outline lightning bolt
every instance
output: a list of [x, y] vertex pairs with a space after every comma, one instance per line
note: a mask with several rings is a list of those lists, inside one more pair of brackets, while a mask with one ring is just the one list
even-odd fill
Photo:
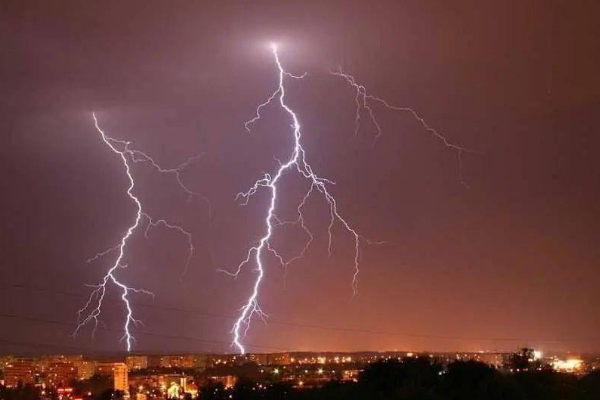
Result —
[[[289, 107], [285, 100], [285, 78], [298, 79], [304, 78], [306, 74], [299, 76], [293, 75], [285, 70], [280, 61], [276, 45], [272, 45], [272, 51], [278, 72], [278, 86], [268, 99], [257, 107], [255, 116], [244, 125], [249, 132], [251, 125], [261, 118], [261, 110], [276, 101], [292, 121], [291, 127], [293, 131], [294, 145], [290, 157], [284, 162], [279, 161], [279, 167], [274, 175], [266, 174], [258, 180], [245, 192], [239, 193], [236, 199], [242, 199], [242, 205], [247, 204], [250, 198], [260, 189], [264, 188], [271, 192], [269, 206], [265, 220], [266, 231], [257, 244], [249, 249], [245, 258], [238, 266], [235, 272], [222, 271], [236, 278], [245, 265], [253, 260], [256, 266], [257, 275], [251, 293], [246, 302], [240, 310], [240, 314], [232, 329], [233, 343], [241, 353], [246, 353], [242, 341], [249, 329], [252, 318], [256, 316], [264, 320], [266, 316], [259, 305], [259, 297], [260, 287], [265, 275], [265, 257], [267, 253], [272, 254], [278, 262], [285, 266], [303, 256], [313, 240], [313, 236], [305, 224], [303, 216], [303, 210], [309, 197], [316, 191], [320, 193], [328, 203], [330, 216], [328, 228], [328, 250], [331, 255], [332, 239], [332, 231], [337, 221], [353, 238], [355, 244], [354, 263], [354, 272], [352, 282], [352, 290], [355, 295], [358, 289], [358, 282], [361, 240], [372, 243], [358, 233], [339, 212], [337, 201], [327, 188], [335, 182], [318, 176], [306, 160], [306, 152], [302, 145], [302, 132], [297, 114]], [[278, 184], [287, 171], [295, 171], [310, 183], [309, 188], [297, 208], [298, 216], [296, 220], [288, 221], [283, 221], [276, 216], [277, 205]], [[275, 228], [290, 224], [299, 225], [306, 232], [309, 239], [303, 249], [298, 255], [287, 261], [272, 247], [271, 240]]]
[[190, 196], [197, 197], [207, 201], [204, 197], [186, 187], [183, 182], [181, 174], [184, 169], [201, 156], [196, 156], [189, 159], [184, 163], [175, 168], [165, 169], [155, 162], [153, 158], [141, 151], [130, 148], [131, 142], [115, 139], [106, 135], [99, 125], [96, 115], [92, 113], [95, 127], [104, 142], [113, 152], [119, 156], [125, 169], [129, 184], [126, 192], [131, 201], [135, 204], [136, 208], [135, 218], [118, 244], [90, 258], [88, 262], [94, 261], [112, 252], [117, 252], [117, 257], [99, 284], [87, 286], [94, 288], [83, 308], [78, 311], [78, 324], [73, 335], [78, 334], [83, 327], [90, 323], [94, 322], [93, 336], [98, 326], [102, 307], [108, 285], [112, 283], [119, 289], [125, 309], [124, 334], [122, 340], [126, 342], [127, 351], [131, 350], [134, 338], [131, 332], [132, 325], [138, 325], [142, 322], [135, 318], [129, 298], [131, 293], [142, 294], [153, 296], [152, 292], [146, 290], [130, 287], [117, 278], [117, 270], [128, 266], [122, 263], [125, 253], [126, 246], [129, 240], [145, 219], [147, 224], [144, 234], [146, 238], [151, 227], [162, 226], [175, 230], [186, 237], [189, 245], [189, 251], [185, 266], [185, 272], [195, 251], [191, 234], [180, 226], [171, 224], [164, 219], [154, 219], [143, 210], [141, 201], [134, 193], [135, 182], [131, 170], [131, 163], [147, 162], [160, 173], [173, 174], [180, 187]]
[[412, 108], [408, 107], [401, 107], [390, 104], [385, 100], [376, 96], [369, 94], [365, 86], [358, 83], [354, 77], [344, 72], [341, 69], [337, 72], [331, 72], [332, 75], [343, 78], [355, 91], [355, 102], [356, 106], [355, 121], [355, 135], [358, 135], [361, 121], [361, 114], [366, 113], [369, 117], [376, 130], [376, 134], [375, 138], [377, 139], [381, 136], [382, 132], [381, 126], [377, 120], [371, 103], [379, 104], [390, 110], [407, 113], [413, 117], [422, 127], [436, 138], [442, 142], [444, 146], [456, 152], [458, 164], [458, 173], [461, 184], [468, 188], [468, 186], [463, 176], [462, 167], [462, 157], [464, 153], [480, 154], [482, 152], [465, 148], [452, 143], [443, 135], [437, 130], [430, 126], [425, 119]]

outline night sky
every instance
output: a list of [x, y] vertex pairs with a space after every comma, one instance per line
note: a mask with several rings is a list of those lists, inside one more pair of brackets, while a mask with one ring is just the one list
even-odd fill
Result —
[[[85, 303], [90, 284], [98, 283], [114, 258], [85, 263], [90, 256], [116, 244], [134, 218], [135, 208], [124, 192], [128, 184], [119, 158], [104, 144], [94, 127], [91, 112], [95, 111], [106, 133], [154, 156], [164, 166], [173, 167], [195, 155], [204, 155], [182, 174], [186, 185], [210, 199], [212, 214], [204, 202], [188, 198], [171, 177], [158, 175], [147, 165], [135, 164], [136, 193], [149, 213], [181, 225], [192, 232], [197, 250], [185, 277], [186, 238], [158, 227], [144, 239], [142, 228], [131, 241], [120, 277], [128, 284], [153, 291], [156, 297], [135, 296], [136, 312], [146, 325], [135, 329], [135, 351], [176, 352], [233, 351], [229, 330], [254, 281], [251, 267], [236, 280], [215, 271], [235, 268], [263, 232], [268, 197], [262, 191], [243, 208], [234, 198], [291, 153], [290, 122], [277, 107], [266, 108], [262, 120], [246, 133], [244, 123], [277, 86], [277, 71], [267, 43], [277, 41], [282, 62], [290, 73], [309, 72], [303, 81], [287, 81], [287, 100], [300, 117], [309, 161], [317, 173], [333, 180], [339, 209], [364, 236], [387, 244], [362, 247], [359, 295], [352, 298], [353, 238], [337, 226], [331, 258], [327, 254], [328, 207], [317, 195], [307, 204], [306, 219], [316, 238], [305, 259], [290, 266], [287, 273], [270, 257], [260, 301], [270, 323], [255, 322], [245, 342], [250, 350], [512, 350], [523, 344], [546, 350], [600, 351], [600, 210], [599, 123], [600, 4], [596, 1], [412, 1], [187, 2], [117, 1], [87, 2], [7, 1], [0, 4], [0, 194], [0, 352], [119, 351], [123, 310], [116, 291], [110, 290], [100, 327], [94, 341], [88, 328], [73, 340], [77, 311]], [[365, 117], [357, 136], [354, 132], [354, 92], [343, 80], [328, 73], [341, 66], [376, 95], [396, 105], [412, 107], [452, 142], [482, 153], [463, 155], [462, 171], [467, 187], [461, 183], [456, 155], [407, 114], [374, 107], [383, 132], [377, 141], [375, 127]], [[290, 173], [282, 183], [280, 214], [292, 219], [306, 184]], [[278, 230], [274, 243], [289, 257], [302, 248], [306, 238], [300, 229]]]

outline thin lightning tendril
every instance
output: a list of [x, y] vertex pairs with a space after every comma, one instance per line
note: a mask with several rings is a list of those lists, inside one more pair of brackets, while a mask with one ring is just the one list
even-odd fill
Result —
[[[236, 278], [245, 265], [251, 262], [253, 257], [255, 262], [257, 275], [253, 287], [252, 293], [240, 310], [240, 314], [232, 329], [233, 343], [241, 353], [245, 353], [245, 348], [241, 342], [248, 331], [252, 319], [255, 315], [264, 320], [266, 316], [260, 307], [258, 299], [260, 287], [265, 274], [264, 263], [263, 259], [266, 252], [270, 253], [285, 267], [303, 256], [313, 241], [313, 236], [305, 224], [303, 216], [303, 209], [308, 199], [315, 190], [322, 194], [329, 206], [330, 211], [328, 250], [331, 255], [332, 241], [332, 231], [337, 221], [352, 235], [355, 244], [354, 269], [352, 284], [353, 295], [357, 295], [359, 270], [360, 248], [361, 241], [370, 242], [356, 231], [339, 212], [337, 201], [328, 189], [328, 185], [334, 185], [333, 181], [317, 176], [306, 159], [306, 154], [301, 142], [302, 134], [299, 120], [296, 113], [286, 104], [284, 78], [303, 79], [307, 74], [299, 76], [293, 75], [284, 70], [279, 58], [276, 46], [272, 46], [273, 56], [278, 69], [278, 86], [266, 101], [257, 107], [255, 116], [244, 125], [249, 132], [251, 125], [261, 118], [261, 110], [277, 99], [279, 106], [291, 117], [294, 141], [293, 151], [289, 159], [282, 163], [280, 160], [278, 171], [273, 175], [265, 174], [263, 178], [256, 181], [248, 191], [239, 193], [236, 199], [242, 199], [242, 205], [246, 205], [251, 197], [261, 188], [267, 188], [271, 193], [268, 211], [265, 219], [266, 231], [264, 235], [257, 244], [249, 249], [245, 258], [238, 266], [235, 272], [222, 271]], [[284, 173], [289, 170], [295, 170], [310, 183], [310, 187], [297, 208], [298, 216], [296, 220], [290, 221], [281, 221], [276, 214], [278, 189], [278, 184]], [[309, 239], [299, 254], [287, 261], [271, 246], [271, 239], [275, 228], [289, 224], [299, 225], [306, 233]]]
[[126, 193], [136, 206], [136, 212], [135, 219], [117, 245], [97, 254], [87, 261], [91, 263], [108, 254], [116, 251], [118, 254], [114, 262], [105, 275], [100, 284], [96, 285], [89, 285], [93, 290], [83, 308], [78, 311], [78, 325], [74, 333], [76, 336], [84, 326], [93, 322], [94, 326], [92, 336], [94, 336], [98, 326], [101, 323], [99, 319], [108, 284], [112, 282], [121, 291], [121, 298], [124, 304], [126, 312], [124, 327], [124, 334], [122, 338], [126, 343], [127, 351], [131, 350], [132, 344], [135, 339], [131, 333], [132, 325], [141, 325], [141, 321], [135, 318], [129, 299], [130, 293], [143, 294], [153, 296], [152, 292], [143, 289], [139, 289], [128, 286], [118, 279], [116, 275], [118, 268], [126, 268], [127, 264], [122, 264], [125, 253], [125, 247], [136, 229], [141, 225], [144, 218], [148, 221], [144, 234], [147, 238], [150, 228], [161, 225], [167, 228], [172, 229], [186, 236], [189, 246], [189, 252], [185, 266], [185, 272], [195, 251], [191, 234], [180, 226], [172, 224], [163, 219], [153, 219], [147, 213], [143, 211], [142, 204], [133, 192], [135, 186], [135, 182], [132, 174], [130, 161], [134, 163], [141, 162], [148, 162], [160, 173], [169, 173], [174, 175], [180, 187], [190, 196], [197, 197], [207, 201], [204, 197], [186, 187], [182, 181], [181, 174], [184, 169], [201, 156], [196, 156], [191, 158], [184, 163], [175, 168], [169, 169], [162, 168], [154, 159], [142, 151], [130, 149], [130, 142], [112, 138], [106, 135], [99, 125], [96, 115], [92, 113], [95, 126], [105, 144], [116, 154], [121, 158], [129, 183]]
[[376, 134], [375, 138], [377, 139], [381, 136], [382, 132], [381, 126], [377, 120], [370, 102], [378, 103], [391, 110], [409, 113], [421, 126], [444, 144], [448, 148], [456, 152], [457, 155], [459, 179], [464, 186], [469, 188], [463, 176], [462, 169], [462, 157], [464, 153], [482, 154], [481, 152], [465, 148], [452, 143], [437, 130], [430, 126], [425, 119], [412, 108], [408, 107], [401, 107], [392, 105], [383, 99], [369, 94], [364, 86], [356, 82], [354, 77], [344, 72], [341, 69], [337, 72], [331, 72], [332, 75], [343, 78], [355, 91], [356, 114], [355, 115], [355, 136], [359, 133], [362, 110], [366, 111], [376, 130]]

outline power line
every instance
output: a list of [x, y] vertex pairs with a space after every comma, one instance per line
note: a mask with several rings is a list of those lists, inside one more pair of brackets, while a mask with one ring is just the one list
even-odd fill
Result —
[[[232, 315], [209, 312], [206, 312], [198, 310], [186, 309], [170, 306], [152, 305], [130, 301], [131, 304], [139, 307], [169, 311], [176, 311], [211, 317], [216, 317], [228, 319], [234, 319], [238, 317]], [[14, 288], [36, 291], [53, 293], [76, 298], [85, 299], [88, 297], [81, 294], [59, 290], [41, 287], [20, 284], [16, 284], [9, 287]], [[121, 303], [120, 301], [109, 299], [103, 300], [112, 303]]]
[[[463, 336], [441, 335], [387, 331], [345, 327], [311, 324], [305, 324], [285, 321], [269, 320], [268, 324], [319, 330], [378, 335], [410, 337], [412, 338], [446, 340], [461, 340], [503, 342], [510, 342], [525, 343], [529, 342], [544, 343], [562, 343], [585, 342], [595, 342], [600, 341], [600, 338], [558, 338], [536, 339], [529, 339], [514, 337], [495, 337], [473, 336]], [[135, 306], [161, 310], [181, 312], [209, 317], [214, 317], [235, 320], [237, 316], [169, 306], [153, 305], [132, 302]], [[83, 299], [85, 296], [78, 294], [46, 288], [31, 286], [20, 284], [16, 284], [11, 287], [16, 288], [38, 291], [44, 291]], [[108, 299], [104, 301], [117, 302]]]
[[[145, 331], [141, 331], [136, 334], [141, 335], [173, 339], [179, 339], [214, 344], [231, 346], [231, 343], [226, 341], [176, 335], [172, 335]], [[12, 314], [0, 313], [1, 318], [17, 319], [34, 323], [67, 326], [76, 328], [77, 324], [60, 321], [37, 318]], [[275, 346], [270, 346], [255, 344], [249, 344], [249, 347], [275, 350], [280, 351], [289, 351], [289, 349]], [[103, 330], [123, 333], [124, 329], [117, 329], [105, 327], [102, 327]]]
[[81, 349], [77, 347], [73, 346], [61, 345], [54, 344], [38, 343], [24, 342], [7, 339], [0, 338], [0, 344], [7, 344], [12, 346], [16, 346], [32, 348], [37, 349], [45, 349], [52, 348], [64, 350], [76, 350], [80, 351]]
[[[80, 354], [85, 353], [86, 349], [80, 347], [67, 345], [54, 344], [35, 342], [37, 343], [31, 342], [17, 341], [12, 339], [0, 338], [0, 344], [4, 344], [12, 346], [25, 347], [35, 349], [41, 349], [45, 350], [52, 349], [63, 351], [67, 350], [76, 352]], [[94, 354], [98, 355], [107, 356], [115, 356], [115, 351], [100, 351], [94, 350]]]

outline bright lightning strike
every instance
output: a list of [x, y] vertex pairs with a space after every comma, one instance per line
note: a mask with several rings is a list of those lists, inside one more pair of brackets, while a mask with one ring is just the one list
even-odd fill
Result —
[[480, 154], [480, 152], [464, 148], [452, 143], [437, 130], [431, 127], [422, 116], [417, 113], [413, 108], [407, 107], [400, 107], [392, 105], [383, 99], [369, 94], [364, 86], [356, 82], [355, 77], [343, 72], [340, 68], [340, 72], [331, 72], [332, 75], [342, 77], [355, 91], [355, 101], [356, 105], [355, 122], [355, 135], [357, 135], [359, 130], [362, 111], [366, 112], [376, 129], [376, 140], [382, 133], [381, 127], [375, 116], [371, 103], [377, 103], [391, 110], [403, 112], [410, 114], [421, 126], [444, 144], [448, 148], [456, 152], [458, 161], [458, 172], [461, 183], [465, 186], [468, 187], [463, 177], [462, 170], [462, 157], [463, 153], [476, 153]]
[[[247, 204], [249, 200], [260, 188], [267, 188], [270, 192], [270, 204], [265, 219], [266, 231], [256, 246], [250, 248], [245, 259], [239, 264], [235, 272], [225, 272], [235, 277], [240, 273], [243, 267], [254, 259], [257, 274], [251, 294], [241, 309], [240, 314], [233, 327], [232, 331], [234, 344], [242, 354], [246, 352], [242, 341], [249, 328], [253, 315], [264, 319], [265, 315], [259, 304], [259, 293], [261, 284], [265, 274], [264, 257], [270, 252], [281, 264], [285, 266], [303, 256], [313, 240], [313, 236], [305, 225], [303, 215], [303, 209], [308, 199], [315, 190], [322, 194], [329, 206], [330, 214], [330, 220], [328, 228], [329, 239], [328, 248], [331, 254], [332, 238], [332, 230], [336, 222], [340, 223], [352, 236], [355, 244], [354, 269], [352, 284], [353, 294], [357, 293], [361, 241], [369, 242], [357, 232], [338, 211], [337, 201], [329, 191], [328, 186], [334, 182], [316, 175], [307, 161], [305, 151], [301, 143], [302, 133], [298, 117], [285, 101], [285, 78], [302, 79], [306, 74], [299, 76], [293, 75], [285, 70], [280, 61], [276, 45], [272, 45], [271, 48], [278, 71], [278, 86], [265, 102], [257, 107], [255, 116], [245, 124], [245, 128], [249, 131], [251, 125], [261, 118], [261, 110], [276, 100], [279, 105], [290, 117], [292, 124], [294, 143], [293, 150], [288, 160], [279, 163], [279, 167], [274, 175], [267, 174], [261, 179], [257, 180], [248, 191], [238, 194], [238, 198], [243, 198], [243, 204]], [[278, 188], [278, 184], [285, 172], [295, 170], [310, 183], [310, 187], [297, 208], [298, 216], [295, 221], [281, 221], [276, 215]], [[310, 238], [302, 250], [298, 255], [287, 261], [271, 246], [271, 239], [275, 228], [288, 224], [296, 224], [301, 226]]]
[[117, 245], [95, 255], [88, 262], [94, 261], [114, 251], [119, 253], [99, 285], [90, 285], [94, 289], [83, 308], [78, 311], [78, 325], [74, 333], [75, 336], [86, 324], [94, 323], [93, 335], [100, 321], [99, 319], [108, 284], [112, 283], [119, 289], [126, 313], [123, 329], [124, 333], [122, 338], [126, 343], [127, 351], [131, 350], [134, 338], [131, 332], [132, 325], [138, 325], [142, 322], [135, 318], [129, 297], [131, 293], [139, 293], [154, 296], [147, 290], [130, 287], [117, 278], [117, 269], [128, 267], [122, 262], [125, 255], [125, 249], [129, 239], [145, 218], [148, 222], [144, 235], [147, 236], [149, 229], [160, 225], [174, 230], [186, 236], [189, 246], [189, 252], [185, 266], [186, 271], [195, 251], [191, 234], [180, 226], [171, 224], [163, 219], [154, 219], [144, 212], [140, 200], [133, 192], [135, 183], [131, 170], [131, 163], [142, 162], [149, 162], [159, 173], [169, 173], [174, 175], [179, 185], [188, 195], [201, 198], [206, 201], [204, 197], [186, 187], [183, 183], [181, 176], [182, 171], [191, 163], [200, 157], [198, 156], [191, 158], [184, 163], [175, 168], [169, 169], [162, 168], [148, 155], [142, 151], [130, 149], [130, 142], [111, 138], [100, 128], [96, 114], [92, 113], [95, 126], [105, 144], [116, 154], [121, 158], [129, 183], [126, 193], [136, 206], [136, 214], [133, 222], [128, 228], [126, 232]]

